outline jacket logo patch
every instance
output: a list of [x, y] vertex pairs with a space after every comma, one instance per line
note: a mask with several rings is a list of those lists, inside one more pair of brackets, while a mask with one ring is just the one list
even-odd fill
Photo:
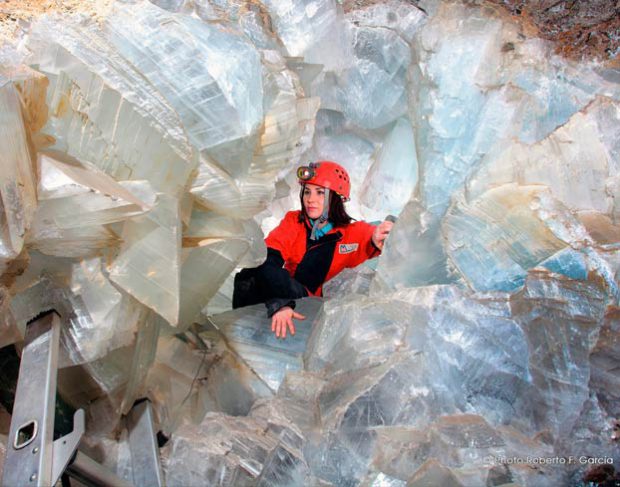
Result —
[[339, 253], [342, 254], [348, 254], [354, 252], [358, 249], [359, 245], [358, 243], [352, 243], [350, 244], [339, 244]]

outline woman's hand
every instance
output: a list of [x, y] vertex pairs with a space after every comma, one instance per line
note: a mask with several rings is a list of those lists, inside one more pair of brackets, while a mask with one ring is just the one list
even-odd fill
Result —
[[286, 338], [287, 328], [290, 330], [291, 335], [295, 335], [295, 328], [293, 318], [301, 320], [305, 320], [305, 316], [295, 312], [291, 307], [285, 306], [276, 312], [272, 317], [272, 332], [274, 332], [278, 338]]
[[393, 226], [393, 222], [387, 220], [376, 226], [372, 236], [372, 241], [375, 246], [381, 250], [383, 249], [384, 242], [391, 230]]

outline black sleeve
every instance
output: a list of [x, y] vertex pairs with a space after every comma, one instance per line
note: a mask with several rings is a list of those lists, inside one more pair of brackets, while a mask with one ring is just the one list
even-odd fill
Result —
[[280, 251], [271, 248], [267, 248], [267, 260], [258, 268], [262, 284], [264, 285], [267, 297], [266, 304], [268, 312], [268, 316], [270, 317], [281, 308], [286, 306], [295, 307], [294, 299], [305, 297], [308, 293], [304, 286], [290, 276], [287, 270], [283, 268], [284, 260]]
[[290, 276], [287, 270], [283, 268], [284, 260], [278, 250], [268, 248], [267, 259], [258, 269], [261, 280], [266, 289], [266, 295], [270, 298], [300, 298], [306, 296], [307, 292], [301, 284]]
[[277, 268], [282, 268], [284, 264], [284, 260], [282, 256], [280, 251], [272, 248], [267, 247], [267, 257], [263, 265], [274, 266], [279, 267]]

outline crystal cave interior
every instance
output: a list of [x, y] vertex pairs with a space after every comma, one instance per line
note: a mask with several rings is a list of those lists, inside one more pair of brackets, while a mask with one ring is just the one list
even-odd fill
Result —
[[[159, 453], [166, 486], [525, 486], [598, 485], [591, 471], [598, 466], [612, 481], [620, 459], [620, 201], [620, 7], [612, 2], [557, 2], [401, 0], [103, 0], [54, 2], [9, 0], [0, 10], [3, 37], [0, 54], [0, 347], [18, 360], [29, 321], [51, 308], [62, 316], [57, 389], [64, 409], [86, 411], [86, 427], [79, 449], [128, 482], [134, 481], [123, 419], [138, 399], [149, 398], [161, 444]], [[399, 217], [380, 257], [343, 272], [325, 285], [325, 297], [300, 299], [298, 309], [308, 318], [298, 323], [296, 336], [276, 339], [262, 304], [231, 310], [234, 275], [240, 268], [258, 266], [266, 257], [264, 238], [290, 209], [299, 208], [296, 166], [321, 159], [338, 161], [350, 172], [353, 190], [347, 209], [354, 218], [377, 223], [390, 213]], [[2, 356], [0, 458], [10, 449], [11, 387], [18, 366]]]

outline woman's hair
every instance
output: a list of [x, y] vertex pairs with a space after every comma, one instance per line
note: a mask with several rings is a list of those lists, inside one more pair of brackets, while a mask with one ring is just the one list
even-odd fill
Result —
[[[333, 191], [329, 191], [329, 205], [328, 218], [334, 227], [339, 227], [347, 225], [354, 219], [347, 214], [347, 213], [341, 196]], [[302, 222], [308, 217], [303, 201], [303, 193], [306, 185], [302, 185], [300, 193], [301, 212], [299, 216], [299, 221]]]

